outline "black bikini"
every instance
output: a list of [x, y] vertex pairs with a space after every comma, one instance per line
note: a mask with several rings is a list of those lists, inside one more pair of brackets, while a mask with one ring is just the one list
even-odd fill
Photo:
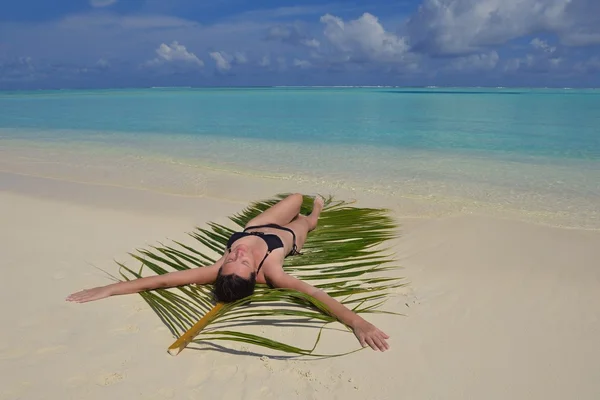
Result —
[[262, 232], [245, 232], [248, 230], [262, 228], [273, 228], [287, 231], [291, 233], [293, 237], [293, 243], [292, 250], [285, 257], [302, 254], [297, 251], [296, 236], [292, 229], [275, 224], [266, 224], [264, 225], [246, 227], [243, 232], [236, 232], [232, 234], [227, 243], [227, 250], [231, 252], [231, 247], [233, 243], [243, 237], [254, 235], [260, 237], [267, 245], [268, 249], [257, 270], [256, 274], [258, 274], [265, 260], [273, 250], [285, 247], [280, 237], [276, 235]]

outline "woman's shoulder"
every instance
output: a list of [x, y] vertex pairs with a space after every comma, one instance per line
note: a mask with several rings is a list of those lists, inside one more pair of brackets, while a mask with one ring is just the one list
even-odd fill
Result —
[[257, 277], [257, 283], [269, 284], [269, 281], [272, 281], [280, 274], [284, 273], [283, 269], [283, 265], [284, 257], [278, 255], [277, 257], [273, 257], [273, 259], [267, 259], [263, 265], [259, 274]]

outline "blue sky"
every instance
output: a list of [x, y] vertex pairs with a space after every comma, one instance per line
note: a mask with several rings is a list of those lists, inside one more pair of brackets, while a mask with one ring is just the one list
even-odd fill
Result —
[[155, 86], [233, 86], [278, 85], [525, 86], [600, 87], [600, 0], [448, 0], [350, 1], [328, 2], [312, 0], [294, 1], [267, 1], [219, 0], [206, 2], [195, 0], [22, 0], [0, 3], [0, 89], [140, 87]]

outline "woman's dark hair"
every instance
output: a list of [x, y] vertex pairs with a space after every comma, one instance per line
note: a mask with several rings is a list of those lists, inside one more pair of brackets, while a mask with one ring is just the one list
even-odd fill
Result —
[[214, 286], [214, 293], [215, 297], [218, 302], [233, 302], [253, 294], [256, 281], [256, 276], [255, 272], [252, 272], [249, 278], [245, 279], [235, 274], [226, 275], [222, 275], [220, 267], [218, 273]]

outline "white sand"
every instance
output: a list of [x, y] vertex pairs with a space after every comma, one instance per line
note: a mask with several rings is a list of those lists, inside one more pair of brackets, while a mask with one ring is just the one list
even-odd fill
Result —
[[[122, 296], [86, 304], [66, 303], [65, 296], [82, 288], [110, 283], [93, 265], [117, 273], [113, 259], [126, 260], [126, 252], [165, 240], [183, 238], [194, 226], [223, 218], [244, 207], [247, 201], [290, 189], [291, 182], [268, 181], [259, 193], [230, 185], [224, 175], [222, 198], [174, 196], [147, 191], [77, 183], [0, 173], [1, 314], [0, 347], [0, 399], [193, 399], [202, 398], [225, 399], [535, 399], [600, 399], [600, 232], [569, 230], [477, 216], [403, 219], [402, 237], [395, 243], [399, 262], [405, 268], [397, 272], [411, 281], [386, 307], [390, 310], [405, 313], [406, 317], [376, 316], [368, 318], [390, 335], [391, 350], [383, 354], [367, 350], [339, 358], [307, 361], [275, 359], [216, 351], [187, 350], [175, 358], [165, 352], [172, 339], [168, 330], [138, 295]], [[332, 332], [323, 340], [327, 350], [356, 345], [353, 336]], [[391, 206], [399, 217], [410, 214], [396, 204], [370, 197], [368, 205]], [[303, 342], [302, 331], [288, 333], [287, 340]], [[299, 191], [322, 190], [303, 186]]]

